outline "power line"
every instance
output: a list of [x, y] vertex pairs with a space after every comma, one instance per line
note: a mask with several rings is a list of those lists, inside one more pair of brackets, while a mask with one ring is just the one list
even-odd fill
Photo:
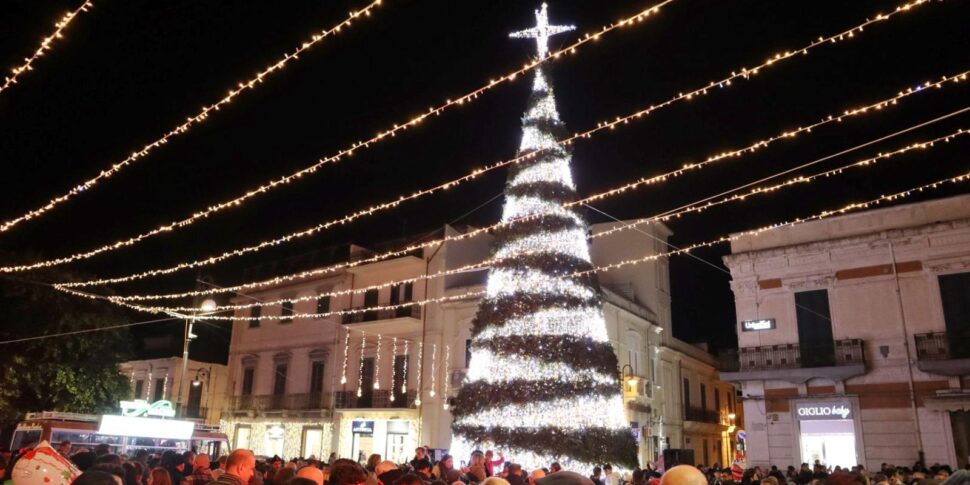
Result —
[[0, 341], [0, 345], [33, 341], [51, 338], [68, 336], [82, 334], [126, 328], [143, 325], [157, 323], [179, 319], [175, 317], [164, 318], [116, 325], [86, 329], [68, 332], [16, 339]]

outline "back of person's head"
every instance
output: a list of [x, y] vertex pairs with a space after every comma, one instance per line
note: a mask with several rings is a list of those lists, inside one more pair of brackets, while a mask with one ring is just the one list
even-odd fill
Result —
[[104, 443], [100, 443], [95, 447], [94, 451], [97, 456], [105, 455], [106, 454], [110, 453], [110, 447], [108, 444]]
[[305, 477], [295, 476], [282, 483], [282, 485], [320, 485], [316, 481]]
[[281, 484], [292, 478], [296, 476], [296, 470], [288, 466], [281, 469], [275, 474], [273, 478], [273, 482]]
[[98, 470], [90, 470], [84, 472], [75, 479], [72, 485], [118, 485], [114, 475], [110, 473]]
[[199, 454], [194, 457], [193, 464], [193, 469], [209, 469], [211, 465], [209, 457], [207, 454]]
[[168, 471], [161, 467], [157, 467], [152, 469], [150, 473], [150, 477], [151, 485], [173, 485], [171, 477]]
[[329, 485], [354, 485], [364, 483], [367, 479], [367, 471], [357, 463], [352, 461], [348, 463], [335, 464], [331, 469], [329, 481]]
[[426, 460], [422, 460], [415, 463], [415, 471], [419, 471], [426, 470], [430, 472], [431, 467], [430, 463]]
[[[412, 473], [409, 473], [402, 476], [394, 481], [393, 485], [423, 485], [423, 479], [417, 475]], [[331, 485], [335, 485], [332, 480], [330, 481]]]
[[450, 484], [457, 481], [460, 481], [461, 473], [462, 472], [458, 469], [453, 468], [447, 472], [445, 476], [445, 481]]
[[95, 463], [97, 459], [97, 455], [91, 451], [87, 451], [73, 454], [71, 457], [72, 462], [77, 466], [80, 471], [86, 471], [92, 467]]
[[147, 449], [140, 449], [135, 452], [134, 458], [139, 459], [146, 458], [150, 455]]
[[140, 468], [136, 462], [125, 462], [122, 466], [125, 472], [125, 475], [123, 480], [125, 485], [138, 485], [140, 482]]
[[97, 464], [108, 463], [113, 465], [122, 466], [123, 461], [119, 455], [113, 454], [105, 454], [97, 457], [95, 463]]
[[384, 460], [377, 464], [375, 468], [375, 474], [379, 476], [389, 471], [394, 470], [398, 468], [396, 464], [392, 461], [388, 460]]
[[105, 462], [103, 463], [98, 463], [89, 469], [92, 470], [103, 471], [109, 473], [118, 477], [123, 481], [125, 479], [126, 473], [125, 469], [120, 465], [116, 465], [112, 463]]

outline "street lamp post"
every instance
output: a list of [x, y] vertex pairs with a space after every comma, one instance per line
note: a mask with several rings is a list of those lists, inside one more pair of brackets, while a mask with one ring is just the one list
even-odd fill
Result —
[[[189, 353], [189, 347], [190, 343], [196, 336], [193, 332], [194, 321], [200, 313], [198, 310], [192, 312], [192, 315], [188, 316], [182, 315], [185, 319], [185, 326], [183, 344], [182, 367], [176, 404], [176, 408], [180, 416], [185, 417], [185, 409], [183, 406], [183, 392], [187, 380]], [[206, 314], [210, 313], [217, 307], [217, 303], [211, 299], [206, 299], [202, 304], [200, 308], [202, 314]]]

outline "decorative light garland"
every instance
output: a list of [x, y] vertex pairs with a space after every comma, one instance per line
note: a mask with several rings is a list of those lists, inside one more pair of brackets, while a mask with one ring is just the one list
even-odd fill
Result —
[[347, 383], [347, 373], [349, 353], [350, 333], [349, 328], [345, 327], [344, 328], [346, 332], [344, 342], [344, 353], [342, 367], [342, 373], [340, 381], [340, 384], [343, 385]]
[[445, 344], [444, 372], [443, 395], [443, 409], [448, 410], [449, 408], [449, 394], [450, 374], [449, 376], [450, 368], [450, 346]]
[[[718, 245], [744, 237], [757, 235], [772, 230], [815, 220], [823, 219], [909, 197], [913, 194], [935, 189], [950, 183], [959, 183], [970, 180], [970, 172], [914, 187], [900, 192], [878, 197], [865, 202], [849, 204], [838, 209], [824, 211], [811, 216], [773, 224], [723, 237], [713, 240], [682, 247], [676, 250], [658, 253], [595, 267], [590, 270], [571, 273], [562, 278], [572, 278], [598, 272], [604, 272], [626, 266], [644, 263], [689, 252], [693, 250]], [[451, 296], [412, 301], [406, 303], [370, 308], [366, 310], [398, 308], [408, 306], [423, 306], [429, 304], [471, 299], [484, 296], [486, 291], [480, 290]], [[354, 309], [321, 313], [306, 313], [289, 315], [294, 319], [316, 319], [338, 314], [355, 313], [361, 310]], [[254, 319], [248, 316], [226, 316], [206, 315], [208, 316], [188, 317], [202, 320], [247, 321]], [[136, 310], [154, 313], [160, 312], [137, 305], [119, 302], [114, 303]], [[419, 387], [421, 383], [421, 369], [423, 350], [423, 343], [419, 343], [418, 373]], [[92, 297], [88, 294], [67, 289], [60, 290], [79, 296]], [[258, 319], [279, 320], [281, 316], [262, 316]]]
[[[970, 130], [961, 128], [949, 134], [925, 141], [912, 143], [899, 149], [883, 153], [810, 176], [798, 176], [776, 185], [755, 188], [745, 193], [731, 195], [716, 201], [705, 200], [700, 203], [688, 204], [677, 210], [638, 220], [626, 225], [616, 227], [589, 235], [587, 239], [593, 239], [658, 221], [663, 222], [691, 213], [704, 211], [712, 207], [735, 201], [742, 201], [751, 196], [770, 193], [789, 186], [808, 183], [818, 178], [841, 174], [847, 169], [872, 165], [884, 160], [916, 150], [932, 148], [939, 142], [948, 142], [957, 137], [970, 134]], [[570, 281], [565, 280], [551, 281], [552, 276], [538, 275], [541, 281], [529, 279], [535, 274], [527, 277], [511, 272], [493, 271], [494, 281], [491, 277], [485, 293], [495, 297], [499, 288], [509, 289], [513, 287], [528, 293], [541, 286], [553, 285], [558, 293], [566, 294], [577, 291], [579, 297], [588, 297], [587, 291]], [[508, 256], [496, 253], [495, 257], [451, 269], [402, 280], [396, 280], [369, 287], [359, 288], [351, 291], [355, 293], [382, 287], [437, 278], [483, 268], [505, 260]], [[342, 291], [280, 300], [269, 300], [246, 304], [218, 306], [215, 310], [246, 309], [253, 307], [279, 304], [283, 301], [314, 300], [321, 297], [335, 297], [346, 293]], [[764, 181], [813, 165], [830, 157], [825, 157], [762, 179]], [[163, 311], [192, 311], [190, 307], [169, 307], [153, 306], [144, 308]], [[596, 195], [585, 198], [577, 204], [600, 197]], [[620, 194], [611, 190], [603, 193]], [[104, 297], [113, 302], [113, 297]], [[737, 192], [736, 188], [728, 192]], [[562, 318], [558, 315], [554, 318]]]
[[[917, 88], [911, 87], [901, 91], [897, 95], [861, 107], [844, 110], [843, 114], [836, 116], [830, 115], [810, 125], [793, 130], [787, 131], [767, 139], [757, 141], [747, 147], [710, 156], [702, 162], [685, 164], [682, 168], [663, 174], [638, 180], [591, 196], [576, 202], [578, 204], [606, 198], [623, 192], [678, 176], [690, 170], [696, 170], [720, 160], [742, 156], [766, 147], [775, 141], [792, 138], [802, 133], [811, 133], [813, 129], [830, 123], [841, 122], [846, 118], [879, 111], [886, 107], [897, 104], [899, 100], [930, 88], [944, 88], [947, 82], [958, 83], [967, 79], [970, 74], [969, 70], [950, 76], [944, 76], [936, 82], [927, 81], [919, 84]], [[240, 291], [286, 283], [407, 254], [420, 249], [448, 242], [463, 240], [503, 227], [519, 222], [532, 219], [535, 217], [524, 217], [516, 220], [506, 221], [460, 234], [412, 245], [396, 250], [390, 251], [357, 261], [338, 264], [265, 280], [237, 285], [176, 293], [147, 295], [113, 296], [116, 301], [139, 301], [159, 299], [173, 299]], [[332, 296], [388, 287], [394, 283], [383, 283], [353, 290], [344, 290], [328, 294]], [[243, 308], [239, 306], [223, 306], [219, 308]], [[70, 283], [58, 284], [63, 287], [72, 287]], [[100, 284], [100, 282], [85, 282], [93, 284]], [[303, 297], [294, 299], [299, 302]]]
[[360, 362], [358, 376], [358, 386], [356, 394], [358, 398], [362, 396], [363, 373], [364, 369], [364, 355], [366, 343], [366, 333], [362, 332], [362, 335], [360, 351]]
[[[239, 206], [247, 200], [316, 172], [324, 165], [338, 162], [352, 155], [357, 150], [367, 149], [373, 144], [395, 136], [400, 132], [411, 128], [433, 116], [437, 116], [449, 108], [472, 101], [485, 92], [534, 69], [551, 59], [557, 59], [567, 53], [575, 54], [577, 48], [621, 27], [633, 25], [658, 12], [660, 8], [674, 0], [663, 1], [634, 15], [603, 27], [594, 33], [589, 33], [576, 42], [543, 57], [527, 63], [521, 68], [506, 74], [456, 99], [452, 99], [389, 129], [383, 131], [364, 141], [359, 141], [333, 155], [318, 160], [312, 165], [249, 190], [242, 195], [195, 212], [190, 217], [163, 225], [141, 234], [87, 251], [68, 256], [17, 267], [0, 268], [0, 272], [21, 271], [58, 265], [92, 257], [98, 254], [130, 246], [155, 235], [171, 232], [226, 209]], [[198, 115], [155, 142], [109, 169], [41, 207], [0, 225], [0, 233], [19, 223], [38, 216], [76, 194], [89, 188], [102, 179], [109, 177], [138, 158], [147, 154], [150, 150], [167, 142], [167, 138], [186, 131], [191, 124], [206, 118], [209, 110], [218, 110], [218, 103], [206, 108]], [[361, 12], [352, 13], [351, 17], [331, 31], [338, 32], [341, 25], [349, 25], [353, 16], [366, 12], [380, 4], [382, 0], [376, 0]], [[259, 76], [240, 86], [240, 90], [262, 81]], [[373, 208], [360, 212], [353, 220], [381, 209]], [[230, 91], [230, 95], [220, 101], [228, 103], [238, 92]], [[280, 62], [296, 57], [295, 52]], [[262, 74], [274, 69], [274, 65]], [[402, 198], [398, 203], [408, 199]]]
[[391, 369], [390, 390], [391, 390], [389, 398], [391, 402], [395, 401], [394, 393], [395, 393], [396, 366], [397, 348], [397, 337], [392, 337], [392, 346]]
[[416, 406], [420, 406], [422, 401], [421, 402], [422, 388], [422, 382], [423, 374], [422, 376], [423, 358], [423, 349], [424, 343], [422, 340], [419, 344], [418, 355], [417, 370], [417, 389], [415, 403]]
[[[43, 39], [39, 47], [31, 56], [24, 59], [24, 63], [16, 67], [11, 70], [12, 74], [6, 77], [2, 85], [0, 85], [0, 93], [17, 83], [17, 78], [24, 72], [33, 70], [32, 64], [46, 53], [52, 49], [55, 41], [63, 38], [63, 32], [75, 18], [81, 13], [86, 12], [93, 7], [93, 1], [87, 0], [80, 6], [76, 9], [65, 14], [59, 21], [55, 23], [55, 29], [53, 33]], [[5, 230], [0, 225], [0, 231]]]
[[407, 391], [407, 385], [408, 367], [409, 355], [408, 351], [409, 343], [406, 339], [404, 342], [403, 356], [404, 355], [402, 374], [402, 382], [401, 393], [406, 395]]
[[373, 389], [378, 390], [380, 389], [379, 380], [379, 369], [382, 337], [380, 333], [377, 336], [377, 342], [375, 354], [374, 371], [374, 376]]
[[[98, 175], [83, 182], [61, 195], [51, 199], [46, 204], [0, 224], [0, 232], [6, 232], [19, 223], [36, 218], [70, 199], [74, 196], [90, 189], [101, 181], [109, 178], [134, 162], [146, 156], [155, 149], [167, 143], [170, 139], [187, 132], [191, 127], [206, 120], [211, 112], [217, 111], [245, 91], [253, 89], [255, 85], [262, 83], [263, 78], [281, 69], [288, 63], [326, 38], [339, 32], [342, 27], [349, 27], [353, 20], [361, 16], [369, 16], [372, 10], [379, 6], [383, 0], [375, 0], [359, 11], [352, 11], [347, 18], [335, 26], [313, 35], [292, 52], [285, 55], [276, 62], [270, 65], [245, 82], [240, 82], [237, 88], [230, 89], [227, 95], [218, 101], [202, 108], [199, 112], [157, 139], [134, 152], [123, 160], [101, 170]], [[103, 247], [95, 252], [91, 250], [92, 255], [130, 245], [122, 241]], [[171, 231], [186, 224], [177, 223], [167, 226], [162, 226], [155, 230], [154, 234]], [[61, 258], [65, 262], [85, 258], [77, 257]], [[82, 10], [92, 2], [87, 2], [78, 10]], [[45, 264], [37, 267], [52, 266]]]
[[435, 397], [436, 393], [435, 389], [436, 387], [436, 351], [437, 347], [436, 343], [432, 343], [431, 366], [431, 381], [430, 386], [429, 397]]
[[[251, 253], [297, 239], [309, 236], [338, 225], [343, 225], [365, 216], [396, 207], [405, 202], [445, 190], [467, 181], [474, 179], [487, 172], [512, 164], [535, 158], [541, 151], [533, 151], [514, 158], [477, 168], [465, 176], [385, 202], [303, 230], [252, 246], [225, 252], [219, 255], [189, 262], [185, 262], [166, 268], [150, 270], [125, 276], [77, 282], [60, 283], [69, 287], [78, 287], [132, 281], [213, 264], [234, 257]], [[637, 120], [671, 104], [705, 94], [712, 88], [730, 86], [732, 80], [749, 78], [763, 69], [801, 53], [806, 54], [812, 49], [828, 42], [835, 43], [862, 32], [865, 27], [877, 22], [884, 21], [901, 12], [908, 10], [931, 0], [915, 0], [899, 7], [890, 14], [880, 14], [875, 18], [840, 33], [819, 39], [799, 49], [777, 54], [754, 68], [744, 68], [719, 81], [715, 81], [687, 93], [681, 93], [668, 100], [607, 122], [599, 122], [596, 127], [560, 140], [556, 143], [565, 146], [572, 145], [577, 140], [591, 137], [595, 133]], [[25, 265], [0, 267], [0, 272], [15, 272], [57, 265], [89, 257], [117, 246], [125, 246], [125, 240], [84, 253]], [[243, 197], [247, 198], [266, 191], [270, 187], [285, 183], [281, 178], [271, 183], [249, 192]], [[243, 199], [239, 198], [213, 206], [222, 208], [239, 205]], [[192, 216], [191, 220], [210, 214], [208, 209]], [[305, 172], [301, 171], [287, 177], [302, 176]], [[172, 228], [183, 224], [173, 223]], [[160, 229], [159, 232], [166, 232], [170, 229]]]

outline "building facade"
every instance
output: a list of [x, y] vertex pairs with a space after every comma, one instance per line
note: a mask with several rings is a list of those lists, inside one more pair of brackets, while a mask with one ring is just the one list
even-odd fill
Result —
[[739, 353], [721, 378], [741, 383], [746, 420], [748, 465], [787, 465], [818, 460], [830, 465], [864, 464], [872, 470], [884, 462], [909, 465], [917, 461], [964, 466], [970, 453], [969, 396], [964, 390], [970, 363], [970, 231], [970, 195], [875, 210], [787, 227], [737, 240], [725, 260], [732, 274], [737, 314]]
[[189, 359], [184, 382], [182, 371], [182, 357], [157, 358], [156, 359], [127, 361], [119, 365], [120, 372], [129, 378], [132, 391], [132, 399], [145, 401], [152, 403], [159, 401], [169, 401], [178, 408], [177, 403], [182, 402], [182, 409], [176, 409], [179, 416], [188, 419], [195, 419], [211, 425], [218, 425], [221, 412], [225, 405], [229, 380], [228, 366], [224, 365], [196, 361]]
[[[452, 437], [448, 399], [456, 395], [468, 367], [471, 326], [485, 282], [486, 270], [452, 271], [445, 277], [424, 278], [488, 259], [491, 240], [487, 235], [441, 244], [407, 255], [266, 288], [235, 300], [236, 305], [255, 301], [296, 300], [276, 305], [237, 309], [236, 315], [253, 319], [234, 323], [230, 351], [230, 396], [221, 422], [234, 447], [252, 448], [258, 455], [321, 457], [335, 451], [338, 456], [356, 458], [376, 453], [396, 462], [406, 461], [419, 443], [446, 450]], [[628, 419], [640, 445], [641, 462], [655, 461], [664, 448], [692, 448], [696, 460], [727, 463], [734, 446], [730, 416], [733, 412], [734, 387], [719, 381], [713, 359], [701, 349], [673, 339], [670, 329], [669, 276], [665, 259], [612, 271], [600, 275], [608, 332], [621, 366]], [[634, 231], [621, 231], [594, 240], [591, 249], [594, 264], [604, 264], [657, 251], [671, 233], [661, 224]], [[257, 320], [261, 315], [321, 314], [341, 312], [319, 318]], [[351, 247], [351, 260], [371, 255], [365, 248]], [[448, 226], [439, 235], [459, 235], [463, 230]], [[593, 225], [593, 233], [609, 229], [613, 225]], [[423, 305], [407, 305], [408, 301], [433, 300]], [[316, 295], [336, 292], [340, 294], [322, 298]], [[682, 385], [689, 382], [690, 392], [682, 392]], [[410, 279], [415, 281], [395, 284], [389, 282]]]

